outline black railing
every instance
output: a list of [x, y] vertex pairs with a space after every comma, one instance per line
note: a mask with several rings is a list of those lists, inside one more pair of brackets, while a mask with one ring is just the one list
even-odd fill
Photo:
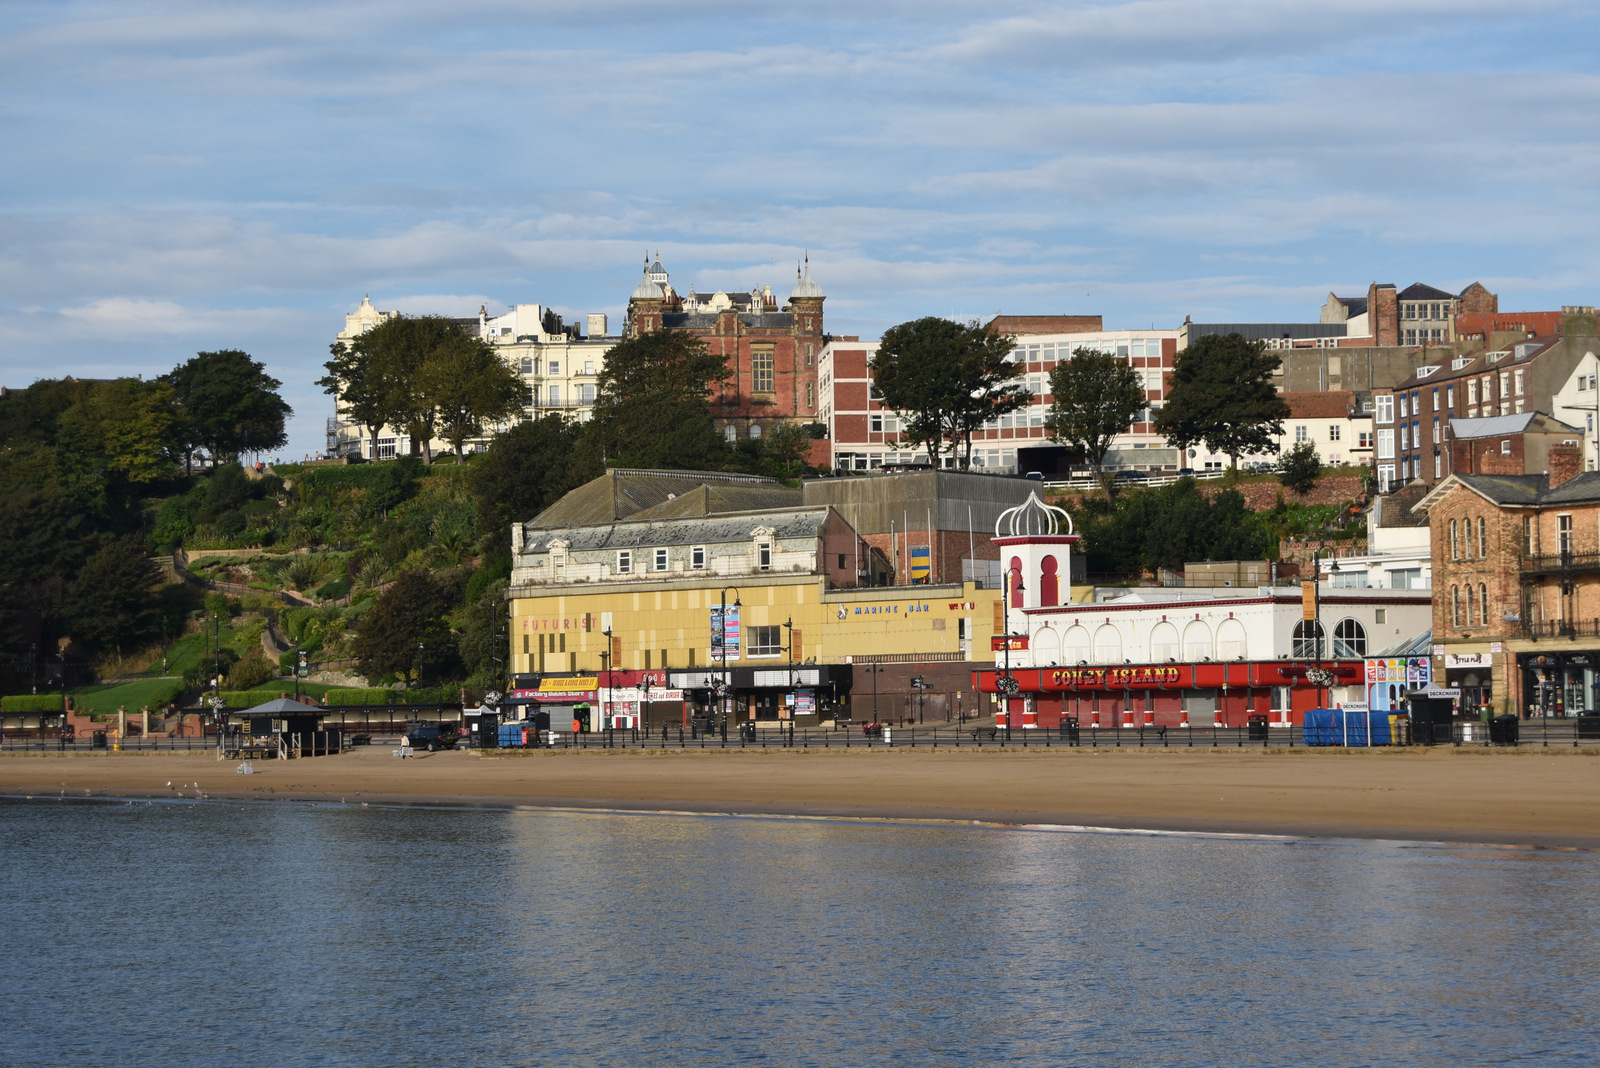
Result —
[[1522, 624], [1523, 636], [1532, 639], [1546, 639], [1592, 637], [1600, 637], [1600, 619], [1584, 619], [1580, 620], [1559, 620], [1529, 621]]
[[1531, 554], [1523, 556], [1521, 562], [1521, 571], [1528, 573], [1545, 573], [1591, 571], [1600, 571], [1600, 553], [1583, 553], [1561, 552], [1554, 554]]

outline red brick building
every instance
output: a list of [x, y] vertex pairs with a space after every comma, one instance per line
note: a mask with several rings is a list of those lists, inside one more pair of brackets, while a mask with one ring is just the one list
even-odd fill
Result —
[[1487, 704], [1497, 713], [1510, 711], [1525, 715], [1573, 716], [1600, 708], [1600, 483], [1600, 472], [1581, 472], [1581, 452], [1573, 445], [1551, 447], [1548, 474], [1452, 474], [1415, 505], [1429, 514], [1434, 574], [1433, 641], [1442, 662], [1435, 665], [1435, 677], [1463, 690], [1462, 707]]
[[661, 329], [687, 332], [702, 339], [711, 353], [724, 357], [731, 375], [711, 396], [714, 420], [730, 443], [742, 439], [758, 439], [780, 422], [815, 422], [818, 406], [817, 359], [826, 341], [823, 319], [824, 291], [809, 275], [809, 262], [798, 268], [796, 285], [781, 308], [770, 286], [759, 286], [748, 292], [676, 293], [659, 258], [645, 266], [644, 278], [630, 297], [624, 334], [631, 337]]

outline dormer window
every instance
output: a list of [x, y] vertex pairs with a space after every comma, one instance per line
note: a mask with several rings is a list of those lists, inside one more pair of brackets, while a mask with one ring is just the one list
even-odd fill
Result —
[[772, 544], [768, 541], [759, 541], [756, 546], [757, 554], [757, 564], [759, 570], [770, 570], [772, 563]]

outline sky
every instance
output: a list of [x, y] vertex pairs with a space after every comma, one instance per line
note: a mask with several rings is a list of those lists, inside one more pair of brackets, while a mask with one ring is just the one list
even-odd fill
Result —
[[631, 0], [278, 3], [9, 0], [0, 7], [0, 384], [20, 388], [41, 377], [162, 374], [197, 351], [239, 347], [264, 362], [295, 409], [284, 457], [320, 450], [332, 401], [315, 386], [333, 338], [366, 293], [380, 309], [461, 314], [539, 302], [572, 319], [607, 311], [615, 331], [647, 254], [659, 252], [679, 291], [770, 285], [786, 296], [802, 255], [826, 293], [827, 329], [874, 339], [887, 327], [916, 317], [1098, 312], [1109, 328], [1176, 327], [1183, 321], [1314, 321], [1329, 291], [1361, 296], [1372, 281], [1459, 288], [1481, 279], [1510, 311], [1600, 303], [1599, 4], [1447, 0], [1153, 0], [1051, 3], [870, 0], [672, 5]]

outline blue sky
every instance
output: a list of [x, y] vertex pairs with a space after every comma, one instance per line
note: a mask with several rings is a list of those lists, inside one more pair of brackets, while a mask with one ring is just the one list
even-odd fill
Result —
[[381, 308], [461, 313], [525, 302], [619, 317], [647, 250], [660, 250], [678, 288], [789, 287], [803, 249], [826, 292], [829, 329], [868, 337], [918, 315], [1097, 312], [1116, 328], [1204, 321], [1312, 320], [1329, 289], [1359, 294], [1371, 280], [1459, 287], [1481, 278], [1510, 310], [1598, 302], [1600, 14], [1592, 3], [1367, 0], [1080, 3], [813, 2], [766, 11], [748, 2], [369, 3], [9, 2], [0, 8], [0, 383], [17, 387], [46, 376], [161, 373], [199, 349], [241, 347], [266, 362], [297, 411], [286, 454], [317, 450], [331, 402], [313, 386], [331, 339], [366, 291]]

